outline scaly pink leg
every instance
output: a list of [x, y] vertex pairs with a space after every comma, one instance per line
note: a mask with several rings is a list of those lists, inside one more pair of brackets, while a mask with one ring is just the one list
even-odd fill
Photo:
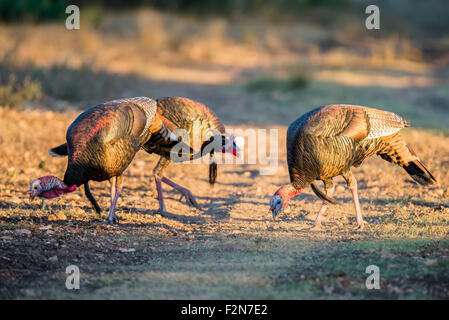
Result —
[[122, 187], [122, 179], [120, 175], [119, 177], [115, 177], [111, 179], [111, 204], [109, 214], [106, 220], [108, 224], [113, 224], [117, 223], [119, 218], [115, 213], [115, 207], [121, 191]]
[[314, 222], [314, 224], [311, 228], [311, 229], [315, 229], [317, 230], [322, 228], [321, 221], [320, 223], [321, 217], [321, 215], [325, 213], [328, 204], [327, 201], [323, 201], [320, 209]]
[[[317, 230], [322, 228], [321, 222], [320, 222], [322, 214], [324, 214], [326, 211], [327, 210], [328, 202], [324, 200], [320, 209], [314, 222], [314, 224], [311, 229], [315, 229]], [[335, 188], [333, 185], [332, 186], [330, 189], [326, 190], [326, 195], [330, 196], [331, 197], [333, 195]]]
[[354, 205], [356, 213], [356, 216], [357, 226], [354, 230], [362, 230], [364, 226], [364, 222], [362, 216], [359, 200], [358, 194], [357, 181], [351, 171], [346, 172], [342, 174], [343, 177], [346, 181], [348, 186], [352, 193]]
[[358, 192], [357, 185], [355, 185], [355, 187], [351, 189], [356, 213], [356, 217], [357, 225], [356, 229], [361, 230], [362, 230], [364, 226], [364, 222], [362, 216], [359, 200], [358, 196]]
[[200, 207], [197, 202], [195, 198], [191, 192], [186, 188], [179, 185], [175, 183], [169, 179], [165, 177], [163, 177], [162, 176], [161, 181], [169, 185], [181, 193], [185, 197], [188, 204], [193, 206], [196, 208], [200, 209]]
[[159, 206], [159, 210], [162, 215], [165, 211], [166, 213], [166, 205], [165, 207], [163, 192], [162, 187], [161, 180], [159, 177], [155, 176], [155, 179], [158, 196]]

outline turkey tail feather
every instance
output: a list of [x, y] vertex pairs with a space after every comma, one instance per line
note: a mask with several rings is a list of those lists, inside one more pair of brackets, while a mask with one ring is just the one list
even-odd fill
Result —
[[311, 186], [312, 189], [317, 196], [324, 201], [326, 201], [333, 204], [339, 204], [339, 202], [333, 198], [331, 197], [330, 197], [321, 191], [319, 187], [314, 183], [312, 183]]
[[409, 162], [403, 167], [408, 174], [418, 183], [424, 186], [432, 185], [437, 184], [437, 182], [433, 175], [425, 167], [420, 160], [416, 159], [416, 160]]
[[68, 150], [67, 143], [65, 143], [63, 144], [58, 146], [50, 149], [48, 151], [49, 155], [53, 157], [64, 157], [68, 155]]
[[211, 162], [209, 166], [209, 183], [210, 185], [214, 185], [216, 181], [218, 168], [217, 167], [217, 163], [215, 162]]

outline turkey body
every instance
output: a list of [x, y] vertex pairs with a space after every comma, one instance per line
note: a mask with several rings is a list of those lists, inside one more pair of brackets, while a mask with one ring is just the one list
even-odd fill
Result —
[[[179, 129], [183, 129], [188, 135], [188, 145], [192, 148], [199, 146], [194, 146], [195, 138], [200, 138], [199, 145], [203, 149], [205, 143], [210, 143], [212, 138], [218, 135], [221, 143], [222, 138], [225, 134], [225, 128], [216, 115], [204, 105], [192, 100], [185, 98], [173, 97], [156, 99], [157, 105], [157, 114], [167, 128], [172, 131]], [[170, 158], [170, 150], [163, 145], [155, 143], [155, 139], [150, 139], [143, 149], [150, 153], [154, 153], [168, 159]]]
[[[331, 196], [334, 190], [332, 179], [342, 174], [353, 194], [355, 208], [358, 227], [362, 228], [363, 224], [358, 197], [356, 180], [350, 169], [361, 165], [366, 158], [375, 155], [379, 155], [385, 160], [398, 165], [405, 169], [416, 182], [422, 185], [430, 185], [436, 183], [435, 178], [424, 166], [413, 150], [406, 143], [399, 132], [403, 128], [409, 126], [406, 120], [393, 113], [372, 108], [349, 105], [330, 105], [315, 109], [305, 114], [289, 125], [287, 133], [287, 160], [292, 190], [301, 190], [310, 185], [315, 193], [323, 200], [323, 205], [315, 222], [315, 227], [319, 227], [320, 216], [325, 210], [327, 202], [336, 202]], [[322, 193], [314, 183], [315, 180], [323, 180], [326, 194]]]
[[145, 97], [135, 98], [116, 100], [98, 105], [87, 110], [78, 116], [67, 130], [66, 138], [67, 142], [49, 150], [50, 155], [57, 156], [68, 156], [68, 163], [64, 178], [64, 184], [77, 186], [84, 185], [86, 195], [99, 215], [101, 210], [90, 190], [88, 182], [91, 180], [99, 182], [109, 180], [111, 184], [111, 205], [107, 221], [114, 224], [118, 218], [114, 212], [115, 206], [122, 187], [123, 180], [122, 175], [131, 162], [138, 151], [147, 143], [150, 138], [162, 145], [161, 148], [171, 149], [178, 141], [170, 138], [170, 133], [156, 113], [157, 106], [156, 101]]
[[[182, 140], [188, 144], [193, 152], [194, 148], [200, 148], [200, 154], [203, 154], [203, 150], [211, 143], [217, 143], [220, 149], [226, 143], [225, 132], [225, 128], [216, 115], [204, 105], [200, 103], [186, 98], [176, 97], [165, 98], [157, 99], [157, 113], [160, 118], [168, 129], [175, 133], [177, 129], [182, 129], [187, 136], [188, 141]], [[166, 212], [161, 184], [163, 182], [171, 186], [180, 192], [186, 199], [189, 204], [198, 208], [198, 204], [192, 193], [187, 189], [177, 184], [165, 177], [163, 173], [166, 167], [171, 163], [169, 150], [162, 144], [156, 142], [155, 138], [149, 140], [142, 148], [149, 153], [157, 154], [161, 156], [153, 172], [160, 205], [160, 212]], [[210, 184], [214, 184], [217, 176], [217, 166], [215, 162], [211, 161], [209, 168], [209, 180]], [[213, 155], [213, 151], [209, 154]]]
[[149, 132], [141, 136], [146, 120], [145, 115], [138, 107], [131, 103], [121, 102], [111, 102], [96, 106], [85, 111], [71, 124], [67, 131], [68, 165], [64, 178], [64, 182], [70, 185], [75, 184], [79, 186], [91, 180], [96, 181], [105, 181], [117, 176], [121, 176], [123, 172], [129, 165], [147, 137]]

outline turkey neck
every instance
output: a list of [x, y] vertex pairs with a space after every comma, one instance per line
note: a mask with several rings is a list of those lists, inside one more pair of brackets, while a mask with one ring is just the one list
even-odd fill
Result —
[[300, 194], [303, 190], [303, 188], [298, 189], [292, 184], [288, 184], [283, 186], [276, 191], [275, 195], [279, 195], [284, 201], [284, 206], [288, 203], [291, 198], [295, 196]]

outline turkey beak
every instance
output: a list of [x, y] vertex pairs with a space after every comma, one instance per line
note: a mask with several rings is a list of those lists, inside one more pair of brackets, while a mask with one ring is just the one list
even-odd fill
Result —
[[273, 221], [275, 220], [277, 216], [283, 209], [283, 201], [276, 203], [272, 206], [270, 206], [270, 210], [272, 213]]
[[270, 210], [272, 214], [273, 221], [274, 221], [276, 220], [277, 212], [275, 207], [271, 207]]

